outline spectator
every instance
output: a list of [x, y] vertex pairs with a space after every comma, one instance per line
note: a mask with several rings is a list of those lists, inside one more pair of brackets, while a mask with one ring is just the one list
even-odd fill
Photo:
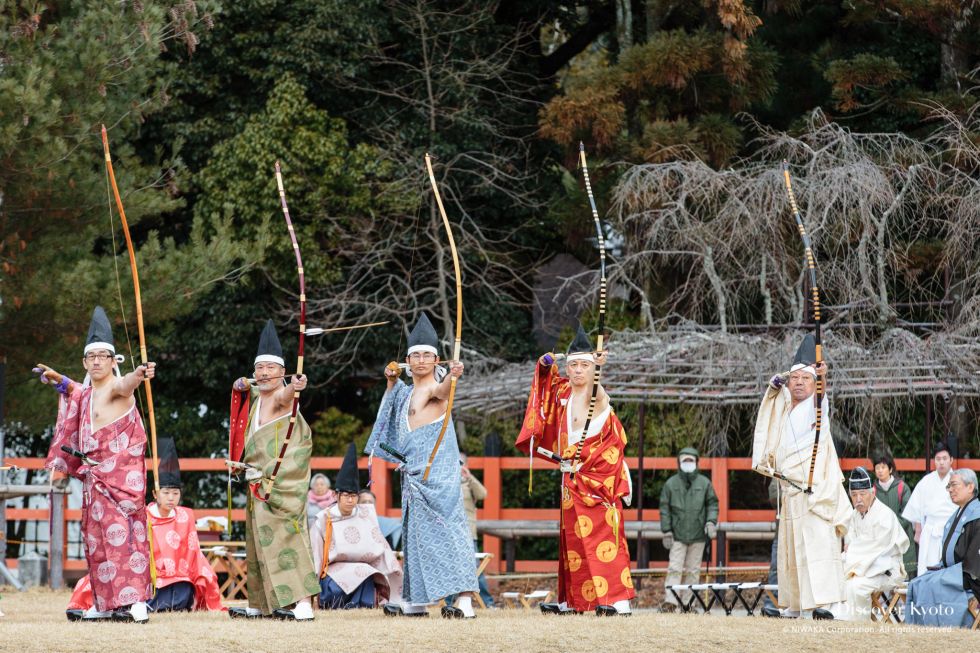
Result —
[[[665, 587], [679, 583], [688, 584], [698, 583], [700, 563], [706, 544], [717, 535], [718, 501], [710, 480], [698, 472], [697, 465], [699, 454], [696, 449], [689, 447], [681, 450], [678, 456], [679, 472], [669, 478], [665, 484], [660, 497], [661, 525], [664, 547], [669, 550], [668, 572], [665, 581]], [[677, 598], [665, 588], [665, 598], [660, 610], [673, 613], [677, 607]]]
[[[909, 583], [907, 596], [906, 623], [920, 625], [968, 627], [972, 624], [972, 618], [968, 610], [968, 602], [972, 593], [964, 589], [965, 583], [963, 558], [956, 555], [957, 549], [962, 553], [969, 541], [975, 541], [980, 513], [980, 503], [977, 499], [977, 478], [975, 472], [969, 469], [953, 470], [947, 474], [947, 489], [951, 500], [956, 508], [954, 514], [948, 519], [941, 535], [940, 553], [941, 557], [939, 564], [926, 570], [920, 568], [921, 574]], [[958, 546], [960, 537], [968, 527], [969, 532], [962, 546]], [[968, 566], [975, 571], [975, 559]]]
[[331, 483], [328, 477], [321, 473], [316, 473], [311, 479], [307, 500], [307, 514], [308, 525], [312, 528], [318, 514], [325, 509], [337, 503], [337, 494], [331, 488]]
[[851, 472], [849, 482], [849, 493], [854, 509], [849, 520], [845, 542], [846, 549], [843, 558], [845, 602], [834, 607], [834, 618], [853, 621], [868, 621], [871, 617], [871, 596], [874, 591], [891, 592], [904, 576], [902, 568], [902, 555], [909, 547], [910, 541], [894, 513], [875, 498], [871, 476], [864, 467], [857, 467]]
[[936, 469], [921, 480], [914, 489], [902, 516], [914, 524], [914, 539], [918, 545], [917, 573], [924, 573], [927, 568], [941, 562], [942, 556], [944, 528], [949, 518], [956, 510], [956, 506], [951, 500], [946, 487], [950, 480], [953, 460], [949, 451], [943, 442], [935, 446], [934, 461]]
[[403, 583], [402, 569], [394, 553], [380, 534], [373, 505], [359, 502], [360, 491], [357, 464], [356, 446], [351, 442], [337, 477], [338, 500], [336, 504], [322, 511], [309, 532], [315, 568], [318, 572], [320, 590], [318, 602], [321, 609], [373, 608], [390, 602], [400, 603]]
[[911, 522], [901, 517], [911, 497], [912, 490], [902, 479], [895, 476], [895, 463], [891, 455], [887, 453], [882, 453], [875, 456], [873, 460], [875, 474], [877, 479], [874, 486], [876, 499], [889, 508], [899, 516], [899, 522], [909, 538], [911, 544], [904, 554], [903, 561], [908, 580], [916, 576], [917, 559], [917, 548], [914, 542], [915, 529]]

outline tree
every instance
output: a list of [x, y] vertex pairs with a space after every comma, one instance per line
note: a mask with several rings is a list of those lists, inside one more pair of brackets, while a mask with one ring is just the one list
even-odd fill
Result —
[[[104, 302], [119, 326], [134, 316], [130, 286], [117, 285], [116, 267], [126, 255], [116, 223], [111, 227], [99, 125], [108, 125], [119, 183], [138, 244], [141, 273], [155, 280], [142, 288], [148, 322], [154, 325], [190, 310], [202, 290], [236, 265], [234, 251], [222, 239], [227, 225], [218, 220], [207, 227], [215, 238], [202, 238], [203, 224], [181, 242], [155, 237], [151, 224], [180, 204], [172, 190], [181, 165], [161, 146], [152, 162], [138, 163], [129, 142], [143, 118], [165, 105], [167, 81], [174, 67], [160, 59], [161, 49], [178, 45], [191, 49], [198, 41], [197, 32], [210, 24], [210, 3], [71, 4], [48, 6], [19, 1], [0, 15], [0, 49], [3, 71], [0, 77], [0, 248], [0, 322], [4, 335], [0, 356], [6, 356], [11, 370], [7, 414], [34, 427], [45, 422], [51, 397], [27, 382], [31, 366], [40, 360], [74, 372], [93, 305]], [[120, 295], [123, 306], [112, 310]], [[201, 272], [207, 260], [208, 274]]]

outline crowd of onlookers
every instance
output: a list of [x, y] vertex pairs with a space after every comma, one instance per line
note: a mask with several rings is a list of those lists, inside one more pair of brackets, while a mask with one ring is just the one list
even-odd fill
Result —
[[[860, 467], [864, 482], [853, 473], [849, 482], [849, 496], [855, 512], [853, 533], [840, 539], [844, 552], [845, 585], [859, 576], [877, 573], [888, 582], [878, 584], [888, 591], [909, 583], [910, 611], [913, 597], [926, 618], [917, 622], [956, 625], [964, 618], [971, 596], [980, 601], [980, 581], [976, 578], [980, 555], [975, 537], [980, 530], [980, 502], [977, 498], [977, 475], [970, 469], [954, 470], [951, 452], [941, 443], [936, 446], [932, 460], [934, 468], [913, 487], [897, 475], [893, 456], [883, 452], [872, 457], [873, 476]], [[697, 472], [698, 451], [687, 447], [678, 454], [678, 472], [667, 481], [660, 496], [661, 526], [669, 558], [662, 611], [677, 610], [678, 598], [666, 587], [698, 583], [702, 555], [717, 529], [718, 501], [708, 477]], [[778, 531], [771, 548], [769, 584], [778, 585], [777, 567]], [[860, 525], [870, 513], [881, 519], [875, 532], [862, 535]], [[779, 506], [779, 480], [770, 482], [770, 500], [774, 508]], [[868, 509], [876, 501], [891, 511], [886, 517]], [[895, 536], [889, 541], [880, 535], [894, 522]], [[778, 613], [767, 595], [764, 608]], [[849, 610], [865, 612], [870, 606], [850, 606]], [[867, 560], [854, 560], [862, 555], [871, 557]], [[922, 617], [912, 613], [911, 622]]]

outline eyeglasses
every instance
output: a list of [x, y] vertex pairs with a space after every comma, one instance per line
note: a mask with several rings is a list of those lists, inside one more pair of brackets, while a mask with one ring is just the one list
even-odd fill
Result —
[[409, 356], [409, 360], [413, 362], [433, 362], [436, 358], [435, 354], [428, 352], [423, 353], [415, 352]]
[[92, 362], [97, 361], [105, 362], [112, 358], [112, 355], [107, 353], [90, 353], [84, 356], [86, 361]]

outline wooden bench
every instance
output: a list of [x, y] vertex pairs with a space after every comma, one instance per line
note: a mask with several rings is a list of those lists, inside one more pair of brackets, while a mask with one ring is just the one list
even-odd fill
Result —
[[553, 593], [549, 590], [537, 590], [531, 593], [509, 592], [503, 592], [501, 596], [503, 600], [505, 608], [516, 608], [521, 604], [525, 610], [532, 610], [535, 604], [547, 602]]
[[968, 610], [974, 619], [970, 630], [976, 630], [980, 629], [980, 604], [976, 597], [971, 597], [968, 604]]

